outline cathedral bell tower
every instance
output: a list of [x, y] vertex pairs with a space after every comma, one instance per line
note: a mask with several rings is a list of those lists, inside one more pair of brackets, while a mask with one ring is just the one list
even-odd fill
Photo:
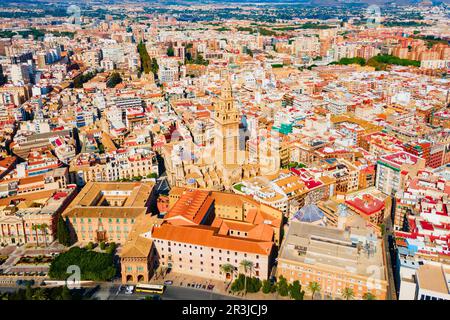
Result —
[[214, 115], [215, 129], [214, 143], [215, 149], [215, 159], [216, 165], [227, 168], [239, 165], [238, 157], [239, 151], [239, 125], [240, 119], [238, 110], [235, 108], [233, 99], [231, 82], [227, 79], [223, 86], [219, 100], [215, 107]]

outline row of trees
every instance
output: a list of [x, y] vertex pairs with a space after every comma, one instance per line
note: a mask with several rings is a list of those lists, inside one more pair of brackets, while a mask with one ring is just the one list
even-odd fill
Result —
[[29, 285], [24, 289], [20, 289], [14, 292], [8, 292], [0, 293], [0, 300], [73, 300], [78, 297], [70, 291], [67, 286], [62, 287], [48, 288], [44, 288], [40, 287], [34, 288]]
[[[240, 273], [237, 278], [233, 281], [230, 289], [233, 292], [255, 293], [261, 290], [265, 294], [273, 293], [277, 292], [281, 296], [285, 297], [288, 296], [295, 300], [303, 300], [305, 293], [299, 281], [297, 280], [290, 284], [287, 281], [283, 276], [279, 277], [278, 281], [273, 283], [267, 280], [261, 282], [257, 277], [252, 277], [252, 273], [254, 269], [254, 265], [253, 262], [246, 260], [242, 260], [239, 266], [244, 273]], [[315, 295], [321, 291], [321, 285], [317, 282], [313, 281], [308, 284], [307, 289], [311, 294], [311, 299], [314, 299]], [[221, 271], [231, 275], [232, 279], [237, 268], [230, 264], [223, 264], [221, 267]], [[347, 287], [342, 291], [342, 297], [347, 300], [352, 300], [355, 296], [354, 289]], [[375, 300], [375, 296], [371, 293], [368, 292], [363, 295], [363, 299], [368, 300]]]
[[357, 64], [363, 66], [366, 64], [366, 60], [363, 58], [357, 57], [353, 57], [355, 58], [341, 58], [339, 61], [330, 63], [333, 64], [344, 65]]
[[150, 58], [150, 57], [146, 48], [145, 44], [141, 41], [138, 45], [138, 52], [140, 56], [141, 64], [141, 72], [148, 74], [151, 72], [155, 75], [156, 78], [159, 68], [159, 66], [156, 59], [154, 58]]
[[[136, 177], [128, 178], [124, 178], [117, 180], [120, 182], [130, 182], [141, 181], [144, 177], [144, 176], [134, 176]], [[151, 173], [145, 176], [147, 178], [150, 179], [156, 179], [158, 177], [157, 173]]]
[[[108, 244], [102, 241], [103, 242], [100, 242], [99, 246], [101, 250], [106, 252], [108, 254], [114, 254], [115, 250], [116, 250], [117, 246], [115, 242], [112, 242]], [[89, 242], [85, 247], [85, 249], [90, 250], [92, 250], [97, 247], [97, 244], [93, 243], [94, 242]]]
[[[308, 287], [307, 287], [309, 292], [311, 292], [311, 297], [313, 300], [316, 294], [316, 293], [320, 293], [321, 289], [321, 288], [320, 284], [314, 281], [309, 283]], [[355, 295], [354, 290], [349, 287], [345, 287], [341, 295], [345, 300], [349, 300], [354, 299]], [[368, 292], [363, 295], [363, 299], [366, 300], [375, 300], [376, 298], [372, 293]]]
[[412, 66], [420, 67], [420, 61], [406, 59], [402, 59], [398, 57], [390, 55], [378, 55], [371, 58], [367, 61], [363, 58], [359, 57], [349, 58], [343, 58], [336, 62], [332, 62], [331, 64], [345, 65], [356, 64], [363, 66], [367, 65], [373, 67], [377, 70], [385, 70], [388, 64], [389, 65]]
[[41, 30], [33, 28], [32, 28], [28, 30], [19, 31], [15, 31], [5, 30], [0, 32], [0, 38], [11, 38], [14, 36], [19, 35], [25, 38], [26, 38], [31, 35], [32, 35], [34, 39], [42, 38], [47, 34], [51, 34], [57, 37], [68, 37], [72, 39], [74, 38], [75, 33], [73, 32], [66, 32], [68, 31], [61, 32], [55, 31]]
[[38, 231], [42, 231], [44, 234], [44, 238], [45, 246], [47, 246], [47, 231], [49, 228], [48, 224], [44, 223], [42, 224], [34, 224], [32, 225], [32, 229], [35, 233], [36, 239], [36, 247], [40, 246], [39, 245], [39, 240]]
[[97, 73], [97, 71], [90, 71], [75, 78], [73, 82], [74, 88], [82, 88], [84, 83], [85, 83], [89, 81], [94, 78]]

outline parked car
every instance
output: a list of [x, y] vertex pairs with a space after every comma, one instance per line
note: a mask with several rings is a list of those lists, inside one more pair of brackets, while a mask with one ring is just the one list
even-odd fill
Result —
[[166, 280], [165, 282], [164, 280], [164, 285], [172, 285], [173, 283], [173, 281], [171, 280]]
[[134, 286], [127, 286], [126, 289], [125, 294], [132, 294], [134, 290]]

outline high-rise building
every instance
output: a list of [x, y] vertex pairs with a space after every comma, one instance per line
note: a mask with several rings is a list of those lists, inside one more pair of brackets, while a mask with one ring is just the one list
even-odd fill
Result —
[[26, 64], [13, 64], [11, 67], [11, 80], [13, 84], [17, 84], [21, 83], [26, 84], [30, 83], [29, 66]]

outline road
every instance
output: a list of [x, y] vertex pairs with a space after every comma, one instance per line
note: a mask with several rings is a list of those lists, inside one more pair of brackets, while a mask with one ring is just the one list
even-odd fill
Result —
[[[238, 298], [220, 294], [209, 291], [184, 287], [174, 286], [167, 286], [165, 291], [163, 295], [161, 296], [162, 300], [239, 300]], [[119, 285], [114, 285], [110, 287], [108, 300], [138, 300], [150, 294], [134, 293], [130, 295], [125, 294], [125, 289], [123, 285], [122, 288], [119, 292]], [[100, 289], [103, 293], [95, 296], [101, 299], [101, 298], [105, 297], [105, 288]]]
[[[205, 290], [175, 286], [166, 286], [166, 290], [162, 296], [162, 300], [241, 300], [238, 298], [220, 294]], [[122, 286], [116, 283], [108, 282], [104, 282], [102, 283], [98, 283], [98, 288], [91, 287], [87, 287], [87, 292], [94, 290], [96, 291], [92, 296], [93, 299], [100, 300], [138, 300], [152, 294], [134, 293], [130, 295], [125, 294], [125, 286]], [[8, 287], [0, 287], [0, 292], [13, 292], [19, 289], [18, 287]], [[19, 287], [24, 288], [26, 287]]]
[[397, 300], [397, 297], [395, 285], [394, 270], [395, 266], [393, 263], [392, 258], [394, 257], [393, 252], [394, 249], [390, 243], [389, 238], [393, 233], [393, 228], [392, 223], [390, 217], [386, 221], [385, 225], [387, 230], [384, 235], [383, 243], [385, 256], [388, 281], [388, 285], [387, 300]]

